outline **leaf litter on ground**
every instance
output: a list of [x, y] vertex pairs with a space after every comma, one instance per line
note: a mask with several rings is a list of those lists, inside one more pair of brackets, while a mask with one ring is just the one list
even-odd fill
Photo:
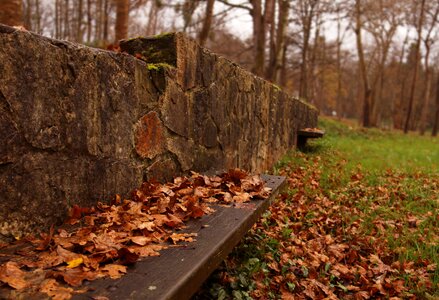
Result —
[[[131, 193], [130, 199], [123, 199], [118, 195], [108, 204], [99, 202], [95, 207], [85, 208], [73, 205], [65, 225], [55, 231], [53, 226], [48, 233], [41, 233], [39, 237], [29, 236], [13, 243], [2, 245], [0, 261], [0, 287], [9, 292], [9, 298], [17, 298], [21, 292], [29, 294], [41, 292], [55, 299], [69, 299], [73, 294], [85, 292], [86, 288], [81, 288], [83, 282], [108, 277], [112, 279], [121, 278], [127, 271], [127, 265], [133, 264], [141, 257], [160, 255], [160, 250], [196, 241], [196, 233], [179, 233], [178, 230], [183, 229], [188, 220], [215, 212], [211, 204], [247, 203], [252, 199], [266, 199], [270, 193], [270, 188], [264, 186], [264, 182], [259, 175], [251, 175], [239, 169], [233, 169], [221, 175], [210, 177], [193, 172], [191, 177], [176, 177], [172, 183], [161, 184], [154, 181], [145, 182]], [[6, 296], [0, 292], [0, 296]]]
[[[379, 184], [370, 184], [367, 179], [368, 175], [360, 166], [348, 175], [349, 181], [342, 183], [345, 162], [341, 159], [335, 165], [325, 166], [329, 162], [320, 156], [295, 153], [293, 161], [285, 164], [279, 169], [279, 175], [287, 177], [288, 189], [280, 195], [241, 243], [204, 285], [194, 299], [392, 299], [436, 299], [439, 289], [436, 278], [439, 274], [437, 266], [439, 233], [437, 229], [439, 218], [438, 210], [439, 178], [420, 174], [404, 174], [389, 170], [380, 175]], [[413, 180], [413, 175], [417, 185], [421, 185], [427, 191], [432, 191], [432, 195], [411, 199], [409, 187], [405, 186], [407, 179]], [[430, 257], [425, 257], [419, 253], [409, 257], [406, 243], [417, 243], [432, 248]], [[424, 211], [417, 213], [408, 207], [410, 201], [422, 206]], [[402, 239], [412, 234], [409, 242]], [[399, 246], [391, 245], [392, 240], [396, 240]], [[329, 174], [323, 174], [322, 169], [329, 170]], [[427, 201], [436, 198], [436, 204]]]

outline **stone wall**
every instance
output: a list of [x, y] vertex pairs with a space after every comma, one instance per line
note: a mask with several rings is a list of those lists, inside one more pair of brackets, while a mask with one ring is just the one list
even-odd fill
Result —
[[174, 176], [191, 170], [206, 172], [238, 167], [254, 172], [268, 171], [276, 160], [295, 145], [297, 129], [305, 127], [316, 127], [317, 111], [301, 101], [293, 99], [273, 85], [240, 68], [235, 64], [200, 47], [193, 41], [180, 34], [173, 34], [151, 38], [142, 38], [125, 41], [120, 44], [125, 51], [132, 54], [110, 52], [43, 37], [31, 33], [0, 25], [0, 157], [0, 235], [15, 236], [62, 221], [69, 207], [74, 204], [86, 206], [116, 194], [126, 194], [146, 179], [168, 180]]

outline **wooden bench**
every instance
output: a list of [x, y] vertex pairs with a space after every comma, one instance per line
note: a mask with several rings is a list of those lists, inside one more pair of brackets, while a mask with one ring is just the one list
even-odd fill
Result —
[[309, 138], [321, 138], [324, 136], [325, 132], [319, 129], [315, 128], [306, 128], [298, 130], [297, 135], [297, 146], [299, 149], [303, 149], [305, 147], [306, 143]]
[[285, 181], [285, 177], [266, 175], [262, 175], [267, 186], [272, 188], [272, 192], [268, 200], [255, 200], [248, 203], [229, 207], [223, 206], [213, 206], [216, 212], [196, 220], [190, 221], [187, 228], [181, 232], [197, 233], [196, 241], [184, 247], [176, 247], [162, 250], [160, 257], [149, 257], [138, 262], [129, 268], [126, 275], [117, 280], [103, 279], [91, 282], [87, 287], [91, 290], [86, 293], [75, 295], [72, 299], [99, 299], [98, 296], [103, 296], [113, 300], [118, 299], [189, 299], [239, 242], [268, 207], [280, 190]]

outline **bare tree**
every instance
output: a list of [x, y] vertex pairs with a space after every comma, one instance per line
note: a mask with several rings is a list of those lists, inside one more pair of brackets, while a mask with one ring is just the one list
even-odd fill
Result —
[[[251, 13], [253, 22], [253, 40], [255, 52], [255, 63], [253, 71], [256, 75], [262, 76], [264, 74], [265, 56], [266, 30], [266, 19], [264, 19], [264, 15], [263, 8], [261, 0], [250, 0], [252, 7]], [[270, 5], [266, 3], [266, 7], [269, 7]]]
[[63, 14], [64, 12], [63, 33], [63, 38], [65, 39], [69, 39], [70, 37], [70, 9], [69, 0], [64, 0], [64, 9]]
[[435, 137], [437, 136], [439, 128], [439, 74], [437, 74], [436, 93], [436, 109], [434, 119], [433, 127], [432, 132], [432, 136]]
[[86, 32], [87, 32], [86, 38], [87, 42], [89, 42], [91, 41], [92, 25], [92, 5], [91, 0], [87, 0], [87, 11], [86, 16], [87, 14], [87, 20], [86, 25], [87, 23], [87, 28]]
[[[110, 0], [104, 0], [103, 15], [103, 29], [102, 42], [100, 46], [105, 46], [105, 43], [107, 43], [109, 39], [109, 24], [110, 4]], [[127, 1], [129, 4], [129, 0], [120, 0], [121, 1]], [[126, 15], [127, 22], [128, 22], [128, 15]], [[126, 22], [127, 26], [128, 28], [128, 24]], [[120, 1], [119, 0], [115, 0], [118, 1]], [[129, 10], [129, 5], [128, 8]], [[117, 20], [117, 15], [116, 18]]]
[[396, 79], [399, 84], [399, 97], [397, 97], [397, 92], [394, 93], [395, 96], [392, 102], [392, 107], [393, 127], [396, 129], [403, 129], [402, 118], [403, 112], [401, 108], [405, 98], [405, 89], [407, 78], [404, 73], [404, 59], [406, 55], [406, 48], [409, 41], [409, 35], [411, 31], [407, 30], [401, 49], [399, 56], [398, 62], [398, 66], [396, 74]]
[[274, 0], [265, 0], [264, 4], [261, 0], [248, 0], [250, 5], [247, 5], [247, 3], [237, 4], [230, 3], [226, 0], [217, 0], [220, 2], [227, 5], [232, 8], [243, 9], [248, 11], [252, 18], [253, 28], [253, 50], [255, 58], [254, 66], [252, 70], [256, 75], [260, 76], [264, 76], [265, 65], [266, 41], [267, 33], [266, 35], [267, 22], [273, 14], [274, 4]]
[[359, 67], [363, 88], [363, 101], [362, 124], [365, 127], [370, 127], [371, 124], [370, 119], [370, 102], [372, 91], [370, 87], [364, 53], [362, 37], [363, 23], [363, 8], [361, 4], [361, 0], [355, 0], [354, 16], [355, 20], [355, 29], [356, 39], [358, 58]]
[[183, 14], [183, 22], [184, 20], [183, 27], [183, 31], [186, 32], [192, 21], [193, 15], [199, 4], [199, 0], [185, 0], [183, 4], [182, 12]]
[[40, 9], [41, 5], [40, 4], [40, 0], [35, 0], [35, 30], [36, 32], [41, 34], [42, 30], [41, 25], [42, 15]]
[[76, 5], [77, 5], [76, 14], [76, 42], [77, 42], [81, 43], [83, 38], [82, 24], [83, 20], [83, 0], [77, 0]]
[[150, 1], [148, 19], [145, 32], [146, 35], [152, 35], [157, 33], [158, 23], [158, 19], [159, 19], [158, 15], [160, 11], [161, 7], [160, 1]]
[[[31, 0], [25, 0], [27, 1], [23, 2], [24, 6], [23, 8], [24, 20], [24, 25], [27, 30], [32, 30], [32, 5]], [[1, 15], [1, 11], [0, 13]]]
[[288, 0], [278, 0], [278, 18], [276, 26], [276, 30], [274, 22], [273, 21], [272, 29], [270, 35], [270, 56], [269, 63], [267, 67], [266, 76], [267, 79], [280, 84], [281, 73], [281, 69], [286, 67], [282, 61], [285, 55], [286, 47], [286, 34], [288, 23], [288, 19], [290, 8], [290, 4]]
[[429, 2], [426, 6], [426, 17], [425, 24], [427, 27], [425, 36], [421, 38], [424, 45], [425, 51], [424, 59], [425, 79], [425, 88], [424, 99], [423, 104], [421, 108], [421, 112], [419, 128], [421, 135], [425, 134], [427, 123], [427, 114], [429, 106], [431, 93], [431, 71], [429, 63], [430, 61], [430, 56], [432, 47], [437, 37], [432, 35], [434, 30], [437, 26], [439, 14], [439, 3]]
[[376, 50], [379, 57], [372, 85], [372, 90], [370, 106], [370, 126], [378, 126], [379, 116], [383, 99], [383, 89], [384, 85], [387, 59], [397, 28], [402, 24], [403, 1], [387, 0], [376, 0], [368, 2], [369, 9], [365, 14], [367, 21], [365, 24], [365, 29], [371, 33], [375, 41]]
[[415, 67], [413, 72], [413, 76], [410, 91], [409, 102], [407, 112], [404, 128], [404, 133], [408, 133], [412, 114], [414, 100], [415, 96], [416, 84], [418, 77], [419, 62], [420, 52], [420, 46], [422, 38], [422, 31], [424, 22], [425, 10], [425, 0], [421, 0], [418, 22], [417, 23], [417, 38], [415, 46]]
[[308, 98], [308, 86], [309, 72], [308, 68], [309, 62], [309, 54], [311, 35], [312, 31], [312, 27], [314, 19], [319, 13], [319, 8], [320, 0], [299, 0], [295, 7], [297, 11], [298, 16], [298, 20], [300, 24], [303, 36], [302, 40], [301, 59], [300, 76], [299, 97]]
[[130, 6], [129, 0], [115, 0], [116, 2], [116, 12], [115, 33], [115, 40], [118, 41], [127, 37], [128, 33], [128, 29], [129, 9], [129, 4]]
[[204, 46], [206, 42], [209, 35], [210, 30], [212, 22], [214, 5], [215, 1], [216, 0], [207, 0], [206, 6], [206, 10], [204, 18], [203, 25], [201, 31], [199, 35], [199, 41], [200, 45]]
[[335, 9], [337, 25], [337, 35], [335, 43], [336, 43], [336, 66], [337, 78], [336, 101], [336, 112], [338, 117], [341, 118], [343, 114], [342, 95], [342, 80], [343, 76], [342, 63], [342, 46], [345, 35], [349, 26], [346, 26], [342, 31], [342, 22], [345, 17], [344, 13], [346, 12], [348, 7], [346, 2], [339, 2], [335, 4]]

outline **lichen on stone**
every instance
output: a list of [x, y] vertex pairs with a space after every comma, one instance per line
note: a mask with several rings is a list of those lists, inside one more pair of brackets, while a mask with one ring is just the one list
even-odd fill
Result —
[[163, 69], [170, 68], [174, 67], [166, 63], [148, 63], [147, 65], [147, 69], [150, 71], [159, 71]]
[[298, 101], [306, 106], [311, 109], [317, 111], [318, 109], [313, 105], [303, 98], [297, 97], [292, 97], [294, 101], [295, 100]]
[[162, 38], [169, 37], [176, 34], [174, 33], [176, 32], [163, 32], [165, 33], [158, 34], [151, 37], [151, 38], [155, 38], [157, 39]]
[[279, 86], [273, 83], [272, 84], [275, 90], [280, 91], [282, 90]]
[[30, 229], [30, 224], [26, 224], [26, 223], [22, 221], [14, 220], [15, 221], [9, 222], [5, 221], [0, 224], [0, 240], [4, 239], [4, 240], [8, 239], [9, 240], [12, 238], [16, 240], [18, 240], [22, 238]]

